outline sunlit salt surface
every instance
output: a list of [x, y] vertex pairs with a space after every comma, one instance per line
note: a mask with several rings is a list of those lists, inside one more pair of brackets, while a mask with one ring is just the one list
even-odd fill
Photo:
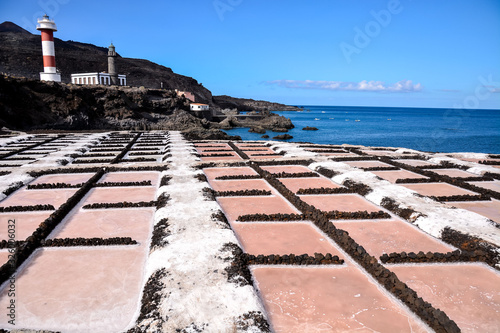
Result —
[[94, 174], [92, 173], [77, 173], [75, 174], [56, 174], [44, 175], [39, 177], [29, 184], [33, 185], [45, 183], [62, 183], [74, 185], [84, 183], [90, 179]]
[[296, 165], [284, 165], [282, 166], [262, 166], [262, 169], [274, 174], [283, 172], [290, 173], [299, 173], [312, 172], [312, 170], [304, 166]]
[[9, 259], [9, 249], [1, 249], [0, 252], [0, 266], [6, 263]]
[[383, 179], [387, 180], [392, 183], [394, 183], [399, 179], [427, 179], [428, 177], [412, 172], [405, 170], [393, 170], [389, 171], [370, 171], [373, 173]]
[[383, 162], [377, 161], [367, 160], [369, 161], [349, 161], [343, 162], [351, 166], [359, 168], [363, 168], [380, 167], [392, 167], [392, 165]]
[[203, 170], [207, 178], [211, 180], [215, 180], [215, 178], [227, 175], [227, 176], [248, 175], [258, 175], [256, 171], [249, 167], [221, 167], [219, 168], [204, 168]]
[[314, 206], [319, 209], [323, 211], [332, 211], [334, 210], [352, 212], [361, 211], [376, 212], [382, 210], [381, 208], [373, 204], [367, 200], [360, 196], [356, 194], [335, 194], [333, 195], [303, 195], [299, 196], [302, 200], [309, 204]]
[[411, 166], [423, 166], [434, 165], [436, 164], [423, 160], [404, 159], [399, 159], [394, 161]]
[[194, 145], [198, 150], [198, 148], [209, 149], [214, 149], [222, 148], [227, 149], [225, 148], [231, 149], [231, 148], [228, 144], [224, 143], [213, 143], [209, 142], [207, 143], [197, 143]]
[[129, 237], [143, 244], [148, 240], [151, 230], [152, 219], [154, 214], [154, 208], [122, 208], [119, 209], [80, 210], [75, 214], [64, 220], [51, 235], [49, 238], [76, 238], [80, 237], [87, 238], [100, 238]]
[[156, 188], [151, 186], [142, 186], [138, 187], [102, 187], [92, 188], [84, 201], [84, 204], [101, 203], [135, 202], [148, 201], [154, 200], [155, 196]]
[[364, 247], [369, 253], [377, 258], [385, 253], [400, 252], [413, 252], [417, 253], [420, 251], [442, 252], [443, 253], [455, 250], [454, 248], [445, 244], [426, 234], [418, 229], [411, 226], [406, 222], [397, 220], [387, 221], [382, 220], [370, 221], [363, 221], [346, 222], [338, 221], [334, 221], [334, 225], [338, 228], [348, 231], [350, 235], [356, 242]]
[[280, 213], [284, 214], [289, 213], [301, 214], [298, 210], [291, 206], [291, 204], [280, 196], [261, 196], [255, 197], [218, 197], [217, 201], [230, 221], [236, 221], [240, 215], [255, 214], [259, 213], [262, 214], [272, 214]]
[[402, 154], [389, 150], [367, 150], [363, 149], [362, 152], [368, 154], [368, 155], [379, 156], [398, 156]]
[[442, 196], [465, 195], [477, 195], [477, 193], [455, 186], [445, 183], [421, 183], [419, 184], [401, 184], [401, 185], [422, 195], [431, 196]]
[[[10, 225], [13, 231], [10, 233], [14, 235], [15, 240], [24, 240], [32, 234], [39, 226], [39, 225], [49, 217], [53, 211], [35, 211], [33, 212], [16, 212], [0, 213], [0, 240], [9, 240], [9, 225]], [[9, 223], [9, 219], [11, 222]]]
[[329, 253], [333, 255], [339, 255], [339, 250], [332, 244], [308, 222], [290, 223], [285, 222], [277, 223], [252, 223], [248, 222], [240, 223], [235, 222], [232, 226], [245, 252], [256, 255], [262, 254], [266, 255], [275, 254], [294, 254], [298, 255], [305, 254], [314, 255], [315, 252], [324, 254]]
[[[204, 153], [210, 155], [215, 155], [213, 156], [207, 157], [202, 157], [200, 158], [201, 160], [206, 162], [213, 161], [217, 161], [236, 160], [242, 160], [242, 159], [236, 152], [232, 151], [233, 152], [218, 152]], [[229, 154], [232, 156], [215, 156], [216, 155], [227, 155], [225, 154]]]
[[457, 202], [453, 202], [448, 204], [448, 205], [469, 210], [486, 217], [494, 221], [500, 225], [500, 201], [493, 199], [489, 201], [479, 201]]
[[470, 182], [470, 184], [487, 189], [494, 190], [492, 191], [500, 192], [500, 181], [496, 180], [495, 181], [491, 181], [475, 182]]
[[[135, 246], [115, 246], [111, 247], [62, 248], [46, 248], [36, 251], [16, 278], [16, 327], [32, 329], [71, 332], [119, 332], [125, 330], [134, 317], [141, 294], [143, 274], [143, 267], [146, 257], [145, 247]], [[0, 306], [5, 310], [10, 301], [5, 286], [0, 295]], [[0, 315], [0, 327], [13, 328], [8, 322], [9, 317]]]
[[477, 177], [478, 176], [474, 174], [460, 169], [433, 169], [431, 171], [440, 175], [444, 175], [456, 178], [458, 178]]
[[265, 180], [261, 179], [249, 179], [245, 180], [210, 180], [209, 182], [212, 188], [216, 191], [233, 191], [254, 190], [261, 190], [272, 191], [273, 189]]
[[426, 332], [426, 329], [398, 304], [391, 300], [382, 292], [361, 272], [356, 267], [350, 266], [312, 268], [283, 266], [285, 267], [254, 267], [252, 271], [275, 332], [355, 332]]
[[33, 205], [48, 204], [53, 205], [57, 209], [61, 205], [67, 201], [78, 189], [53, 189], [27, 190], [26, 187], [18, 190], [5, 199], [0, 203], [0, 207], [13, 206], [28, 206]]
[[295, 193], [300, 189], [319, 188], [338, 188], [343, 186], [339, 185], [328, 179], [323, 177], [316, 177], [308, 178], [302, 177], [304, 178], [280, 178], [279, 181], [285, 185], [288, 189]]
[[152, 172], [142, 171], [140, 172], [114, 172], [106, 173], [99, 181], [99, 183], [108, 182], [134, 182], [151, 181], [152, 186], [156, 186], [159, 182], [159, 178], [160, 172]]
[[444, 311], [451, 319], [455, 321], [463, 332], [498, 332], [500, 328], [500, 274], [484, 265], [474, 264], [451, 264], [439, 265], [420, 264], [416, 265], [398, 265], [389, 267], [404, 282], [424, 299], [429, 302], [435, 307]]
[[319, 153], [316, 153], [321, 156], [338, 157], [359, 157], [360, 155], [352, 153], [328, 153], [323, 152]]

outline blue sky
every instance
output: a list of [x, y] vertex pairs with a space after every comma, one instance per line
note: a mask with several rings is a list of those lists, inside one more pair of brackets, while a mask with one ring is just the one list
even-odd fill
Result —
[[55, 21], [59, 30], [54, 35], [64, 40], [73, 40], [107, 47], [112, 40], [121, 56], [147, 59], [171, 68], [177, 73], [193, 77], [215, 94], [227, 94], [232, 96], [268, 100], [297, 105], [349, 105], [500, 109], [500, 0], [317, 0], [313, 1], [283, 0], [152, 0], [148, 1], [42, 0], [0, 0], [0, 22], [11, 21], [35, 33], [36, 18], [46, 13]]

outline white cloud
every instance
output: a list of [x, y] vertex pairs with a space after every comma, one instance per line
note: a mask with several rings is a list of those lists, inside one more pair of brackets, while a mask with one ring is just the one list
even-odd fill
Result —
[[386, 84], [381, 81], [370, 81], [364, 80], [360, 82], [328, 81], [297, 80], [274, 80], [272, 81], [266, 81], [267, 84], [276, 85], [287, 88], [298, 89], [313, 89], [339, 91], [360, 91], [383, 92], [417, 92], [422, 90], [422, 85], [419, 83], [414, 84], [411, 80], [402, 80], [391, 85]]
[[500, 88], [496, 87], [497, 86], [488, 85], [484, 85], [482, 86], [486, 88], [492, 93], [500, 93]]

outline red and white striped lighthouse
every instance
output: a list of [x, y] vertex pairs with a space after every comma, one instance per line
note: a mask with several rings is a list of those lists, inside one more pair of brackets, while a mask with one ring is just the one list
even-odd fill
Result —
[[59, 73], [57, 73], [55, 62], [55, 54], [53, 32], [58, 30], [53, 20], [49, 19], [48, 15], [44, 15], [43, 18], [38, 20], [37, 30], [41, 30], [42, 47], [44, 70], [44, 72], [40, 72], [40, 80], [45, 81], [52, 81], [61, 82], [61, 77]]

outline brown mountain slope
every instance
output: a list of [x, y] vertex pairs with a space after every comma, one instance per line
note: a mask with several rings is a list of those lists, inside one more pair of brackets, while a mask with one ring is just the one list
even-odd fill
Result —
[[[39, 79], [39, 71], [43, 71], [42, 55], [40, 36], [32, 34], [11, 22], [0, 23], [0, 72], [16, 76], [22, 76], [28, 78]], [[194, 93], [198, 101], [212, 104], [212, 95], [210, 91], [202, 86], [193, 78], [174, 73], [171, 69], [143, 59], [124, 58], [118, 55], [116, 62], [119, 73], [127, 75], [127, 83], [132, 86], [154, 88], [159, 88], [162, 81], [164, 89], [176, 89], [190, 91]], [[61, 74], [63, 82], [69, 83], [71, 73], [107, 71], [107, 48], [73, 41], [65, 41], [55, 38], [56, 60], [57, 67]]]

